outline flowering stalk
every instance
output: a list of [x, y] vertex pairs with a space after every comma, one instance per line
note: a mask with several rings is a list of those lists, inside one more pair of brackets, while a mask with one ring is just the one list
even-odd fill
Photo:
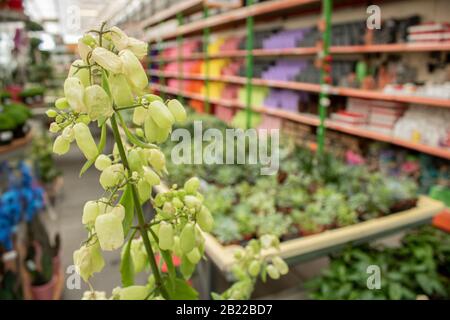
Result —
[[[211, 232], [214, 223], [212, 215], [203, 204], [203, 196], [199, 193], [200, 181], [195, 177], [188, 180], [182, 187], [174, 186], [167, 192], [158, 193], [153, 200], [151, 193], [153, 187], [160, 184], [162, 176], [168, 174], [165, 164], [165, 157], [157, 145], [166, 141], [175, 123], [183, 123], [187, 116], [182, 104], [176, 100], [163, 101], [159, 96], [145, 93], [149, 81], [139, 60], [147, 53], [147, 44], [128, 36], [116, 26], [107, 30], [103, 23], [100, 31], [92, 30], [93, 35], [87, 34], [78, 41], [81, 58], [73, 63], [64, 85], [64, 96], [56, 100], [54, 109], [47, 110], [47, 115], [54, 120], [49, 131], [59, 135], [54, 142], [53, 151], [60, 155], [67, 153], [74, 141], [87, 160], [81, 170], [80, 176], [93, 165], [101, 172], [99, 181], [106, 193], [99, 199], [88, 201], [84, 206], [81, 220], [88, 233], [88, 238], [73, 255], [76, 272], [88, 283], [91, 291], [82, 298], [91, 299], [102, 299], [106, 297], [104, 293], [95, 291], [89, 283], [90, 278], [102, 270], [105, 264], [102, 252], [122, 249], [120, 270], [123, 285], [113, 290], [112, 299], [191, 299], [199, 297], [187, 282], [205, 253], [205, 240], [202, 232]], [[105, 124], [110, 121], [116, 145], [112, 154], [103, 154], [107, 137]], [[133, 108], [133, 121], [137, 129], [129, 128], [119, 112]], [[149, 200], [156, 212], [151, 221], [145, 221], [142, 205]], [[147, 285], [134, 285], [134, 275], [146, 271], [150, 271]], [[89, 125], [94, 120], [101, 129], [101, 136], [98, 145], [90, 132]], [[157, 253], [167, 266], [167, 274], [162, 275], [156, 261]], [[182, 260], [178, 274], [171, 257], [176, 256]], [[276, 277], [278, 272], [270, 264], [266, 271]], [[119, 124], [124, 131], [125, 138], [119, 133]], [[139, 226], [131, 226], [135, 216]], [[231, 293], [224, 296], [233, 298], [239, 296]], [[253, 266], [252, 276], [257, 271]]]
[[[162, 296], [166, 299], [168, 299], [168, 295], [166, 291], [162, 282], [158, 267], [156, 263], [155, 256], [148, 237], [144, 215], [140, 203], [137, 189], [136, 189], [135, 185], [132, 185], [132, 193], [134, 202], [136, 205], [136, 209], [138, 220], [139, 226], [139, 230], [142, 237], [149, 260], [152, 271], [155, 277], [155, 282], [156, 286], [161, 292]], [[126, 168], [130, 172], [128, 161], [119, 131], [117, 123], [114, 115], [111, 119], [111, 123], [115, 140], [117, 144], [119, 153], [123, 163]]]

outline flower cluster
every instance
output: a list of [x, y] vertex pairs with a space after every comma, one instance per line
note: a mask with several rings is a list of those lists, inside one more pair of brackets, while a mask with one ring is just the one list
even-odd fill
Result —
[[[232, 268], [232, 274], [237, 281], [221, 295], [213, 294], [213, 298], [217, 300], [228, 299], [236, 300], [249, 299], [253, 291], [256, 280], [260, 277], [265, 282], [268, 276], [274, 280], [279, 279], [281, 275], [286, 275], [289, 269], [285, 261], [281, 258], [273, 253], [279, 249], [279, 238], [273, 235], [266, 234], [257, 239], [251, 240], [244, 249], [240, 249], [236, 250], [234, 255], [235, 263]], [[262, 254], [265, 249], [273, 252], [270, 256]]]

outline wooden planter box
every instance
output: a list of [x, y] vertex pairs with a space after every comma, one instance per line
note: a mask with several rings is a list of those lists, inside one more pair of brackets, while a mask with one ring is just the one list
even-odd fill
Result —
[[[433, 216], [443, 210], [444, 204], [425, 196], [420, 196], [416, 207], [408, 210], [396, 213], [383, 217], [332, 230], [328, 230], [322, 233], [281, 242], [279, 255], [292, 264], [330, 253], [344, 247], [350, 243], [357, 244], [362, 243], [389, 235], [404, 229], [410, 228], [431, 221]], [[205, 250], [208, 256], [222, 272], [228, 272], [234, 263], [233, 252], [241, 246], [235, 245], [223, 246], [214, 236], [204, 233], [206, 239], [205, 246]], [[274, 253], [273, 251], [267, 251], [262, 254], [267, 257]]]

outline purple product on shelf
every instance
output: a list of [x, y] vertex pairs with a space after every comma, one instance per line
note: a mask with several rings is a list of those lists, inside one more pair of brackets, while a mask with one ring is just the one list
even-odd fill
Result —
[[295, 60], [283, 59], [277, 61], [275, 65], [271, 67], [266, 71], [262, 73], [262, 78], [268, 80], [292, 81], [296, 79], [294, 78], [307, 67], [307, 62], [303, 60]]
[[309, 28], [303, 28], [301, 29], [297, 29], [285, 30], [278, 33], [268, 38], [263, 40], [263, 49], [278, 49], [291, 48], [295, 48], [297, 43], [301, 41], [306, 35], [310, 30]]

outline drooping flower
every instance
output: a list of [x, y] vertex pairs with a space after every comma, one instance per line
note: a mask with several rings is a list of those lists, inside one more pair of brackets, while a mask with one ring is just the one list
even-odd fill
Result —
[[149, 109], [149, 113], [152, 118], [158, 127], [163, 128], [169, 128], [174, 124], [175, 120], [172, 114], [166, 106], [162, 102], [158, 101], [153, 101], [150, 105], [148, 109]]
[[123, 72], [132, 85], [139, 89], [143, 89], [147, 87], [148, 83], [148, 79], [144, 69], [142, 65], [138, 59], [131, 50], [126, 49], [119, 52], [119, 56], [122, 63]]
[[69, 151], [70, 147], [70, 141], [65, 138], [62, 136], [58, 136], [55, 140], [53, 146], [53, 152], [56, 154], [61, 155], [65, 154]]
[[118, 51], [120, 51], [128, 47], [129, 40], [128, 36], [119, 28], [115, 26], [114, 26], [110, 28], [110, 38], [112, 42]]
[[86, 87], [90, 85], [90, 75], [89, 70], [86, 66], [86, 64], [83, 60], [79, 59], [73, 62], [69, 70], [68, 77], [74, 77], [79, 78], [84, 87]]
[[92, 59], [99, 65], [105, 69], [114, 73], [121, 73], [122, 71], [122, 61], [117, 55], [110, 51], [102, 47], [96, 47], [92, 52]]
[[100, 245], [101, 249], [105, 251], [111, 251], [117, 249], [121, 247], [124, 241], [124, 234], [122, 224], [122, 220], [116, 214], [107, 213], [97, 217], [95, 223], [95, 229]]
[[123, 74], [110, 74], [108, 80], [111, 93], [113, 99], [116, 106], [121, 107], [129, 106], [133, 105], [134, 101], [133, 94], [127, 80]]
[[106, 92], [101, 86], [97, 85], [93, 85], [86, 88], [84, 97], [86, 106], [88, 111], [88, 115], [90, 116], [91, 120], [97, 120], [101, 117], [108, 118], [112, 116], [113, 112], [112, 103], [110, 98]]
[[80, 113], [84, 113], [88, 111], [84, 103], [84, 87], [82, 83], [79, 78], [73, 77], [68, 77], [64, 83], [64, 93], [67, 100], [69, 104], [74, 111]]
[[90, 245], [91, 244], [85, 244], [79, 249], [74, 252], [73, 257], [76, 272], [82, 277], [84, 281], [87, 281], [93, 274], [102, 270], [105, 264], [103, 257], [102, 257], [98, 243]]
[[73, 128], [76, 142], [79, 148], [87, 159], [90, 160], [94, 159], [98, 155], [98, 150], [95, 142], [90, 131], [88, 126], [84, 123], [77, 123]]

